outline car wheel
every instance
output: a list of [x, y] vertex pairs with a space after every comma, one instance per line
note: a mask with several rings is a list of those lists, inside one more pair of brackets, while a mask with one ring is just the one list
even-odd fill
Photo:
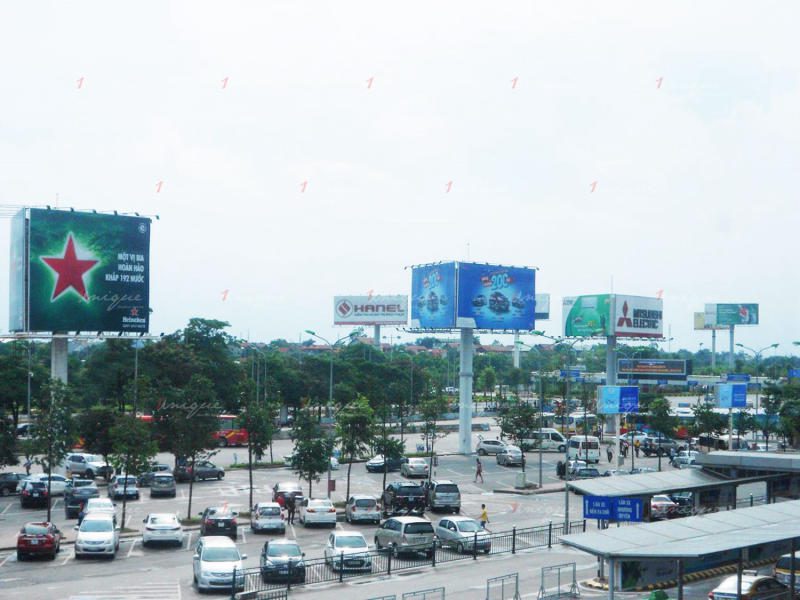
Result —
[[10, 490], [9, 489], [4, 487], [5, 488], [0, 489], [0, 495], [4, 497], [9, 495], [10, 494]]
[[87, 470], [85, 474], [85, 477], [88, 479], [94, 479], [94, 474], [92, 470]]
[[17, 554], [17, 558], [18, 562], [22, 562], [24, 561], [26, 557], [23, 553], [18, 551]]
[[399, 557], [399, 552], [398, 548], [396, 544], [393, 544], [392, 547], [392, 556], [394, 559], [398, 559]]
[[218, 445], [221, 447], [226, 447], [228, 444], [227, 439], [223, 437], [222, 437], [218, 439]]
[[459, 542], [457, 545], [456, 550], [459, 554], [463, 554], [464, 552], [464, 544]]
[[478, 448], [477, 454], [481, 456], [486, 456], [487, 453], [486, 452], [484, 449], [480, 448], [479, 450]]
[[490, 547], [487, 547], [483, 549], [483, 553], [485, 554], [489, 554], [490, 550]]
[[223, 479], [224, 475], [224, 473], [222, 472], [218, 472], [217, 475], [217, 480], [219, 480]]
[[566, 451], [566, 447], [563, 445], [559, 445], [558, 447], [558, 451], [559, 453], [563, 453]]
[[374, 537], [374, 542], [376, 550], [380, 551], [382, 548], [380, 544], [379, 540], [377, 536]]

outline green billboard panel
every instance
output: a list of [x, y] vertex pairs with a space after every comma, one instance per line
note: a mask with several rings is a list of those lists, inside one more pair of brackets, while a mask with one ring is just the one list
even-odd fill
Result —
[[51, 210], [30, 209], [29, 244], [28, 331], [74, 331], [147, 332], [149, 328], [149, 254], [150, 222], [147, 218]]
[[562, 314], [564, 334], [567, 337], [590, 337], [610, 335], [611, 306], [612, 294], [600, 294], [598, 295], [588, 295], [573, 297], [567, 297], [563, 298]]
[[759, 322], [759, 309], [758, 304], [716, 304], [716, 325], [720, 326], [737, 325], [757, 325]]

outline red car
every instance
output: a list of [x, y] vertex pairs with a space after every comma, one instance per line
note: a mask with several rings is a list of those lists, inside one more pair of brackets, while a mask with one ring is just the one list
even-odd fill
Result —
[[63, 536], [61, 532], [53, 523], [47, 522], [28, 522], [22, 527], [17, 539], [17, 557], [18, 561], [23, 561], [26, 557], [36, 555], [47, 555], [53, 561], [60, 549], [60, 544], [62, 540]]

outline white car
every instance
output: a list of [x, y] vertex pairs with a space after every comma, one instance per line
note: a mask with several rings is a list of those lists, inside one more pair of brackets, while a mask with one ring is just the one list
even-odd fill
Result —
[[226, 536], [206, 536], [200, 538], [196, 546], [193, 558], [193, 581], [199, 591], [203, 591], [213, 589], [230, 591], [233, 581], [233, 572], [238, 573], [236, 587], [240, 589], [244, 587], [244, 578], [242, 561], [247, 558], [246, 554], [240, 554], [235, 542]]
[[143, 521], [145, 527], [142, 538], [142, 545], [146, 546], [152, 543], [171, 543], [180, 546], [182, 545], [184, 537], [183, 529], [176, 515], [167, 513], [150, 513]]
[[487, 531], [474, 519], [462, 516], [454, 516], [441, 519], [435, 529], [436, 536], [441, 546], [453, 548], [459, 553], [474, 550], [489, 554], [491, 548], [491, 539]]
[[428, 463], [422, 458], [409, 458], [407, 462], [403, 463], [401, 467], [401, 475], [409, 478], [414, 477], [428, 477], [429, 468]]
[[137, 500], [141, 497], [137, 484], [136, 476], [122, 474], [113, 476], [108, 485], [108, 494], [109, 498], [116, 499], [125, 497]]
[[304, 499], [300, 505], [299, 510], [299, 520], [306, 528], [310, 525], [327, 525], [332, 527], [336, 527], [336, 510], [332, 502], [328, 499], [315, 499]]
[[269, 531], [276, 531], [285, 534], [286, 526], [280, 504], [276, 502], [259, 502], [252, 508], [250, 522], [252, 532]]
[[484, 456], [490, 454], [497, 454], [501, 450], [506, 449], [506, 444], [499, 440], [487, 440], [481, 439], [478, 444], [476, 451], [478, 455]]
[[[621, 439], [628, 443], [633, 448], [635, 441], [639, 441], [642, 446], [645, 440], [649, 435], [643, 431], [639, 430], [629, 431], [622, 435]], [[619, 437], [616, 441], [617, 443], [617, 448], [619, 445]]]
[[85, 556], [109, 556], [114, 559], [118, 550], [120, 530], [112, 516], [100, 513], [90, 513], [83, 518], [81, 525], [75, 527], [77, 534], [74, 545], [75, 558], [79, 559]]
[[369, 546], [361, 533], [354, 531], [337, 531], [330, 534], [324, 551], [325, 561], [334, 571], [360, 570], [365, 571], [371, 571], [372, 566]]
[[99, 513], [111, 516], [116, 523], [116, 505], [110, 499], [102, 498], [91, 498], [88, 499], [84, 508], [84, 518], [90, 514], [94, 514]]
[[[62, 475], [52, 474], [48, 477], [48, 474], [41, 473], [32, 475], [25, 478], [34, 481], [40, 481], [46, 486], [48, 486], [48, 478], [50, 480], [49, 484], [51, 487], [50, 496], [64, 495], [68, 483], [68, 479]], [[21, 482], [18, 485], [18, 490]]]
[[375, 496], [360, 494], [354, 494], [348, 500], [345, 507], [345, 520], [350, 523], [360, 521], [374, 522], [376, 525], [380, 523], [381, 513], [378, 502]]

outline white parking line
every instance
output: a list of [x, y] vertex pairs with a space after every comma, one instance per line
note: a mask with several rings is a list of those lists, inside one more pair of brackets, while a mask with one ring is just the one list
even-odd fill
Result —
[[130, 558], [136, 545], [137, 540], [138, 538], [137, 539], [133, 539], [129, 550], [127, 554], [127, 557]]
[[63, 561], [61, 562], [59, 566], [61, 566], [66, 565], [68, 561], [74, 558], [74, 549], [72, 552], [68, 553], [67, 554]]
[[13, 554], [9, 554], [9, 555], [5, 557], [1, 562], [0, 560], [0, 567], [2, 567], [8, 560], [12, 558]]
[[186, 550], [189, 550], [191, 545], [192, 535], [193, 537], [193, 532], [189, 531], [187, 537], [186, 536], [187, 541], [186, 546]]
[[247, 543], [246, 535], [244, 527], [238, 527], [239, 531], [241, 534], [242, 539], [242, 543]]
[[10, 502], [0, 513], [0, 514], [4, 514], [11, 508], [12, 504]]

